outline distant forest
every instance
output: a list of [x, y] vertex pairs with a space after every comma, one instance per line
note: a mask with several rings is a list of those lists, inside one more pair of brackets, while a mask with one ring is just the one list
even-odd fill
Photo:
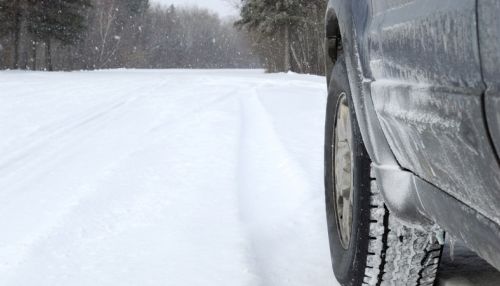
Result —
[[241, 14], [238, 19], [221, 19], [217, 14], [205, 9], [152, 5], [149, 0], [0, 0], [0, 69], [53, 70], [85, 70], [115, 68], [248, 68], [265, 67], [269, 72], [290, 71], [305, 73], [322, 74], [324, 58], [323, 31], [325, 0], [234, 0], [233, 4], [239, 7]]

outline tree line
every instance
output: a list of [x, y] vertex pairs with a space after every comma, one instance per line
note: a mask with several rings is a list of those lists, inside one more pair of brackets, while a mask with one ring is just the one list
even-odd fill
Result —
[[258, 54], [268, 71], [292, 71], [301, 73], [324, 74], [325, 51], [324, 18], [327, 2], [323, 0], [241, 0], [240, 9], [241, 19], [235, 24], [250, 33], [253, 50]]
[[124, 68], [250, 68], [259, 66], [259, 61], [250, 49], [250, 42], [246, 34], [234, 27], [234, 20], [221, 20], [218, 15], [207, 10], [194, 7], [178, 9], [174, 6], [151, 6], [148, 0], [0, 0], [0, 68], [40, 70], [72, 70], [85, 69]]
[[231, 20], [221, 20], [218, 15], [205, 9], [154, 6], [147, 0], [0, 0], [0, 68], [40, 70], [68, 70], [85, 69], [124, 68], [248, 68], [264, 66], [269, 72], [293, 71], [300, 73], [323, 74], [325, 53], [324, 46], [324, 16], [327, 0], [232, 0], [240, 10], [240, 18]]

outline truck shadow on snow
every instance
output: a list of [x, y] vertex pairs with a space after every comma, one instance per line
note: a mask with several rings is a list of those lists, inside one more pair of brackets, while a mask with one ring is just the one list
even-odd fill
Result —
[[470, 286], [474, 285], [487, 286], [495, 286], [500, 285], [500, 272], [463, 245], [457, 242], [453, 248], [450, 247], [450, 243], [446, 244], [444, 249], [440, 268], [439, 279], [439, 286]]

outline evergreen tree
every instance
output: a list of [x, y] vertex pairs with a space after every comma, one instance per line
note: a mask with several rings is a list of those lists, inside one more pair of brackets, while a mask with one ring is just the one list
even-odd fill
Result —
[[283, 72], [291, 69], [291, 65], [290, 61], [291, 53], [290, 31], [300, 24], [303, 19], [303, 0], [244, 0], [241, 10], [241, 20], [236, 24], [258, 33], [265, 37], [277, 37], [282, 41], [283, 53], [284, 58], [282, 68]]
[[27, 23], [29, 32], [33, 35], [36, 42], [40, 41], [45, 43], [46, 51], [45, 60], [46, 58], [46, 67], [49, 71], [53, 71], [52, 58], [52, 43], [55, 39], [63, 45], [72, 45], [77, 43], [85, 29], [85, 18], [83, 15], [84, 10], [90, 6], [90, 0], [32, 0], [32, 5], [29, 14]]
[[15, 20], [19, 10], [17, 7], [18, 6], [17, 1], [7, 0], [0, 0], [0, 20], [2, 24], [0, 27], [0, 37], [3, 37], [13, 32], [16, 29]]
[[23, 18], [24, 14], [23, 13], [27, 8], [27, 1], [23, 0], [0, 0], [0, 19], [1, 23], [0, 28], [0, 37], [8, 36], [8, 35], [13, 37], [13, 47], [14, 55], [13, 64], [12, 68], [19, 68], [19, 56], [21, 33]]
[[323, 41], [323, 20], [327, 2], [323, 0], [242, 0], [240, 14], [241, 18], [235, 25], [250, 31], [256, 41], [255, 49], [262, 57], [269, 71], [289, 71], [323, 73], [320, 63], [324, 54]]

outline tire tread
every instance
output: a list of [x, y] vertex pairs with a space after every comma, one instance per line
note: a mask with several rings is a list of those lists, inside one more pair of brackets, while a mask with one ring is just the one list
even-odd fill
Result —
[[401, 223], [398, 219], [391, 215], [384, 203], [375, 179], [373, 172], [371, 172], [372, 182], [371, 180], [370, 238], [363, 285], [369, 286], [408, 285], [423, 286], [434, 285], [437, 277], [439, 264], [442, 251], [442, 246], [438, 243], [433, 234], [423, 230], [408, 227]]

